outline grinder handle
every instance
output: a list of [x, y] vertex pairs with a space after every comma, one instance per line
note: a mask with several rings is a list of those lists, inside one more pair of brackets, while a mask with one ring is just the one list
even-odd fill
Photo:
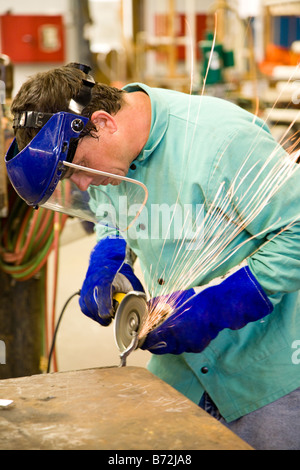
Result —
[[113, 294], [113, 302], [114, 316], [117, 310], [119, 305], [123, 299], [126, 295], [125, 293], [118, 292]]

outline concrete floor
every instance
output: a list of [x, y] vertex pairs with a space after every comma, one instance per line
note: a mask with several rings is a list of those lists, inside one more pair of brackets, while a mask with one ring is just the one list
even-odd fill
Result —
[[[114, 366], [119, 365], [119, 352], [114, 338], [113, 325], [103, 327], [81, 313], [78, 303], [79, 297], [75, 297], [69, 304], [65, 312], [59, 328], [56, 343], [56, 354], [59, 371], [65, 371]], [[87, 270], [90, 253], [96, 242], [95, 236], [86, 234], [76, 219], [69, 219], [61, 238], [61, 247], [59, 257], [59, 270], [56, 311], [58, 317], [67, 299], [74, 293], [81, 288]], [[145, 367], [151, 355], [147, 351], [137, 350], [128, 357], [127, 364], [134, 366]], [[53, 289], [53, 255], [49, 257], [49, 274], [48, 291], [49, 301], [51, 300]], [[142, 280], [142, 275], [139, 269], [138, 262], [135, 268], [137, 276]]]

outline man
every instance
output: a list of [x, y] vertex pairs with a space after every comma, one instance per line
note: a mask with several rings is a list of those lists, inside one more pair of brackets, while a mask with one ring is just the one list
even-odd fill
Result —
[[[145, 210], [125, 238], [116, 231], [100, 224], [96, 227], [98, 242], [92, 254], [80, 298], [80, 307], [85, 314], [105, 326], [112, 321], [112, 294], [117, 291], [144, 290], [126, 257], [126, 245], [138, 256], [151, 299], [150, 306], [165, 305], [174, 313], [148, 331], [142, 347], [153, 353], [149, 369], [223, 422], [257, 449], [300, 449], [299, 411], [300, 389], [300, 368], [292, 359], [300, 332], [300, 307], [299, 302], [300, 274], [299, 235], [300, 195], [298, 167], [288, 162], [284, 151], [273, 139], [266, 125], [259, 119], [230, 103], [215, 98], [192, 96], [168, 90], [154, 89], [142, 84], [129, 84], [123, 91], [92, 83], [81, 68], [71, 64], [28, 79], [13, 101], [12, 112], [15, 116], [17, 141], [6, 157], [9, 176], [20, 181], [28, 165], [43, 165], [37, 151], [34, 155], [35, 160], [26, 160], [28, 151], [38, 145], [42, 151], [46, 137], [55, 133], [51, 123], [59, 112], [74, 112], [74, 102], [85, 126], [76, 140], [65, 126], [62, 141], [72, 149], [73, 163], [140, 181], [148, 187], [149, 195]], [[99, 181], [91, 174], [76, 170], [65, 173], [82, 191], [89, 188], [92, 209], [96, 211], [101, 201]], [[102, 182], [111, 200], [122, 194], [119, 184], [112, 178]], [[163, 219], [168, 218], [167, 230], [163, 228], [157, 207], [164, 208]], [[55, 114], [49, 121], [44, 122], [44, 113]], [[36, 112], [42, 116], [42, 127], [37, 123]], [[33, 114], [35, 124], [28, 124]], [[45, 139], [39, 138], [44, 129]]]

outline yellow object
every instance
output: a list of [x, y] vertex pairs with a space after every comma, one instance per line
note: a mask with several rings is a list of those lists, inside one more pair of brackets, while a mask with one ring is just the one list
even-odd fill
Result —
[[116, 293], [113, 295], [113, 299], [116, 301], [120, 304], [123, 299], [124, 298], [126, 294], [122, 293]]

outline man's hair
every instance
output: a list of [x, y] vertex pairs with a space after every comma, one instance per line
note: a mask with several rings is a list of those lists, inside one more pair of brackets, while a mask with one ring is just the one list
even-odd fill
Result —
[[[44, 113], [70, 112], [69, 107], [70, 100], [75, 98], [82, 85], [82, 80], [87, 78], [85, 73], [71, 64], [52, 69], [46, 72], [39, 73], [31, 77], [23, 84], [13, 100], [11, 107], [11, 111], [13, 115], [26, 111], [38, 111]], [[95, 111], [102, 110], [114, 115], [122, 108], [124, 91], [104, 84], [96, 83], [92, 90], [92, 98], [90, 102], [82, 111], [80, 115], [90, 118]], [[19, 150], [22, 150], [33, 138], [38, 133], [39, 129], [31, 128], [19, 128], [15, 132]], [[81, 138], [87, 135], [94, 136], [95, 127], [91, 121], [89, 121], [80, 137]]]

